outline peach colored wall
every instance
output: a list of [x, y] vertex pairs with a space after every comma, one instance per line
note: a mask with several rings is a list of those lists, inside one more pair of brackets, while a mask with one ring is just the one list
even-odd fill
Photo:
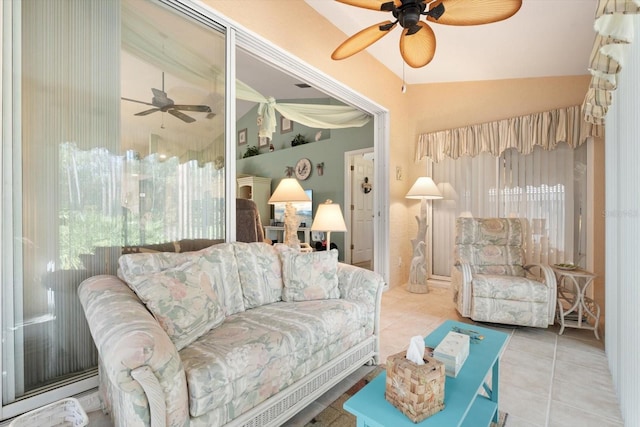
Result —
[[[347, 36], [318, 14], [303, 1], [281, 0], [258, 1], [254, 0], [205, 0], [213, 9], [346, 85], [390, 111], [390, 159], [380, 159], [389, 163], [390, 218], [389, 257], [391, 286], [401, 285], [408, 280], [408, 262], [411, 256], [410, 238], [416, 233], [415, 217], [419, 204], [407, 202], [404, 196], [417, 176], [424, 174], [426, 161], [414, 162], [414, 147], [420, 133], [452, 128], [578, 104], [582, 102], [589, 80], [589, 76], [582, 76], [455, 83], [411, 85], [405, 94], [400, 93], [402, 81], [365, 51], [343, 61], [330, 60], [331, 53]], [[396, 180], [395, 173], [397, 165], [404, 170], [403, 180]], [[403, 260], [403, 266], [398, 266], [398, 258]]]
[[451, 83], [412, 85], [407, 93], [409, 101], [413, 107], [411, 118], [415, 121], [414, 130], [418, 134], [460, 127], [467, 125], [492, 121], [581, 104], [583, 100], [590, 81], [590, 76], [571, 76], [563, 77], [537, 78]]

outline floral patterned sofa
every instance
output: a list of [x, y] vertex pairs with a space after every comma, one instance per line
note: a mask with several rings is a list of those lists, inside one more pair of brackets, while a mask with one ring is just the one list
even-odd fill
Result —
[[377, 273], [337, 262], [337, 251], [301, 253], [280, 245], [234, 242], [219, 244], [191, 253], [140, 253], [124, 255], [119, 259], [118, 276], [95, 276], [83, 282], [78, 291], [100, 358], [100, 389], [105, 411], [109, 412], [116, 426], [272, 426], [280, 425], [363, 364], [378, 363], [380, 299], [384, 282]]

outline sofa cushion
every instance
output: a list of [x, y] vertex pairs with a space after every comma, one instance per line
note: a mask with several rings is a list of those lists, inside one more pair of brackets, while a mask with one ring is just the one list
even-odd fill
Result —
[[250, 243], [240, 242], [233, 242], [237, 262], [239, 277], [243, 295], [245, 309], [248, 309], [279, 301], [281, 300], [283, 287], [281, 262], [277, 249], [270, 245], [262, 242], [254, 242]]
[[218, 295], [227, 316], [241, 312], [245, 310], [237, 263], [233, 244], [229, 243], [225, 243], [206, 248], [198, 252], [211, 263], [214, 289]]
[[465, 245], [469, 244], [482, 245], [515, 246], [519, 247], [523, 245], [524, 237], [522, 219], [514, 218], [472, 218], [460, 217], [456, 219], [457, 223], [455, 241], [456, 245]]
[[228, 317], [222, 325], [210, 331], [180, 352], [188, 383], [190, 415], [195, 417], [217, 410], [234, 417], [268, 398], [366, 338], [367, 308], [364, 303], [339, 299], [300, 302], [280, 302], [263, 306]]
[[[468, 263], [474, 268], [484, 268], [488, 266], [503, 266], [508, 268], [512, 266], [514, 273], [507, 273], [524, 276], [524, 271], [522, 267], [525, 262], [524, 248], [515, 246], [485, 245], [475, 245], [471, 244], [465, 245], [456, 245], [454, 257], [457, 260]], [[495, 274], [501, 274], [497, 271]], [[487, 272], [486, 274], [492, 274]], [[482, 271], [477, 272], [482, 273]]]
[[150, 311], [175, 345], [178, 351], [188, 345], [209, 330], [219, 325], [224, 321], [225, 313], [223, 308], [214, 289], [212, 272], [215, 268], [207, 258], [199, 257], [194, 260], [180, 266], [141, 276], [134, 281], [128, 284]]
[[337, 269], [338, 263], [338, 250], [305, 253], [294, 251], [286, 251], [282, 253], [283, 263], [283, 277], [284, 287], [282, 297], [283, 301], [304, 301], [320, 299], [340, 298], [338, 283]]
[[474, 275], [472, 284], [474, 298], [487, 298], [503, 300], [528, 301], [535, 302], [547, 302], [549, 298], [549, 288], [544, 284], [534, 280], [524, 277], [514, 276], [492, 275], [478, 274]]
[[223, 243], [211, 246], [195, 252], [179, 253], [140, 253], [124, 255], [119, 258], [118, 277], [131, 286], [136, 284], [150, 274], [157, 273], [191, 262], [203, 256], [207, 257], [211, 265], [212, 282], [215, 290], [225, 310], [225, 314], [229, 315], [244, 311], [244, 307], [236, 259], [233, 244], [229, 243]]
[[148, 253], [135, 253], [123, 255], [118, 259], [118, 267], [117, 274], [120, 279], [127, 283], [135, 281], [137, 277], [148, 274], [160, 272], [164, 270], [179, 266], [193, 260], [193, 254], [189, 253], [161, 252], [157, 253], [150, 252]]

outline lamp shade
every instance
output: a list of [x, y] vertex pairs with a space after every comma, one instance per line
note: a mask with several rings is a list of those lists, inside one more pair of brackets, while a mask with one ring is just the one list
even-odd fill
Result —
[[267, 203], [271, 204], [289, 202], [307, 202], [311, 201], [298, 181], [294, 178], [283, 178], [280, 182]]
[[319, 204], [311, 228], [312, 231], [348, 231], [339, 204], [334, 204], [331, 200], [327, 200], [325, 203]]
[[408, 192], [405, 197], [411, 199], [442, 199], [443, 197], [441, 193], [436, 185], [433, 180], [429, 177], [419, 177], [413, 185]]

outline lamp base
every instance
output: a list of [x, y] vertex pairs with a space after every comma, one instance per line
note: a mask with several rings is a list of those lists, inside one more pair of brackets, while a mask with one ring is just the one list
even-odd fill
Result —
[[300, 242], [297, 235], [298, 225], [298, 221], [296, 209], [290, 202], [287, 202], [285, 206], [284, 225], [284, 244], [292, 248], [296, 249], [300, 249]]
[[411, 292], [412, 293], [424, 294], [429, 293], [429, 288], [427, 284], [425, 283], [407, 283], [407, 291]]

